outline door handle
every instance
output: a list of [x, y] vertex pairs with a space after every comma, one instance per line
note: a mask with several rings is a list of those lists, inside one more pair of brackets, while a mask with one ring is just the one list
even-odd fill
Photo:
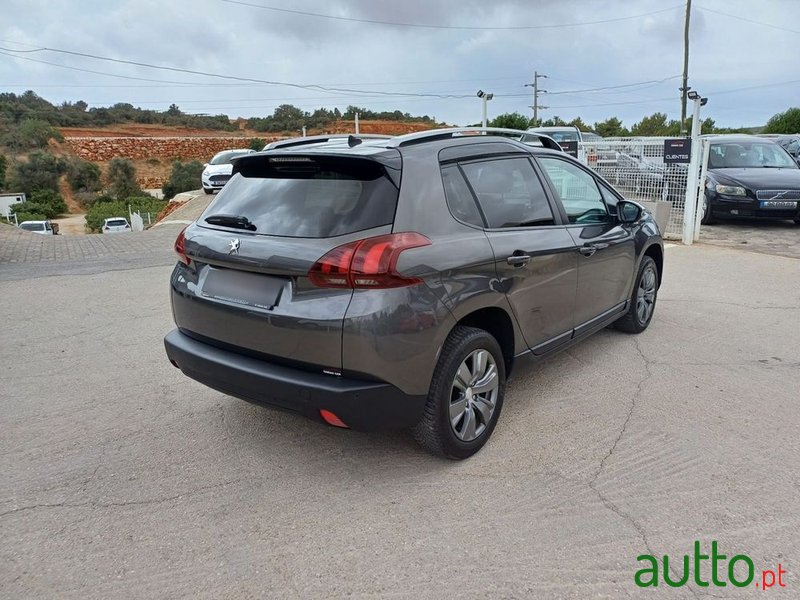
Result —
[[519, 253], [520, 254], [515, 253], [510, 256], [505, 261], [510, 265], [517, 267], [523, 266], [528, 263], [529, 263], [532, 257], [530, 255]]
[[608, 243], [594, 243], [590, 244], [586, 244], [578, 249], [582, 255], [589, 257], [595, 254], [599, 250], [606, 249], [609, 245]]

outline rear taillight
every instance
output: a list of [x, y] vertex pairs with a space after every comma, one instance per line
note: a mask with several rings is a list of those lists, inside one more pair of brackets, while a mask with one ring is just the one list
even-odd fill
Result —
[[418, 278], [405, 276], [396, 271], [397, 260], [402, 252], [409, 249], [430, 245], [431, 241], [427, 237], [415, 232], [405, 232], [374, 237], [356, 241], [336, 247], [319, 259], [310, 269], [308, 275], [312, 283], [318, 287], [364, 289], [393, 288], [418, 284], [422, 281]]
[[185, 227], [179, 234], [176, 240], [174, 245], [174, 249], [178, 256], [179, 261], [187, 266], [191, 264], [191, 259], [186, 255], [185, 250]]

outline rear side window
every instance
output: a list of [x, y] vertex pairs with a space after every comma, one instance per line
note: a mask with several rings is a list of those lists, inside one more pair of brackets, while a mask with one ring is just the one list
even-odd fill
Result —
[[257, 162], [248, 164], [229, 181], [199, 220], [202, 225], [208, 227], [204, 220], [211, 215], [229, 215], [247, 218], [255, 227], [255, 233], [274, 236], [321, 238], [338, 236], [393, 223], [399, 191], [388, 177], [382, 165], [370, 160], [346, 158], [265, 157]]
[[457, 219], [465, 223], [478, 227], [484, 227], [483, 220], [479, 212], [474, 198], [459, 169], [456, 165], [450, 165], [442, 168], [442, 175], [447, 202], [451, 212]]
[[507, 228], [511, 227], [553, 225], [554, 218], [543, 187], [531, 164], [527, 158], [510, 158], [504, 159], [466, 163], [460, 166], [477, 197], [489, 228]]

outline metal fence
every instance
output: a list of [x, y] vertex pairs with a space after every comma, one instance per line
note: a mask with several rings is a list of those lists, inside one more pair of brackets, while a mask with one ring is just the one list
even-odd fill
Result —
[[669, 219], [664, 237], [680, 238], [682, 234], [684, 215], [684, 208], [688, 175], [688, 168], [686, 164], [665, 164], [664, 159], [664, 142], [666, 138], [660, 137], [622, 138], [579, 143], [578, 154], [579, 160], [597, 172], [618, 189], [626, 198], [637, 201], [670, 203]]

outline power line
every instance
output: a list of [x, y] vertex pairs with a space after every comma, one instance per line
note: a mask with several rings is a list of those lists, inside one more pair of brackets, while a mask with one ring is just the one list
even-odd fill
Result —
[[[471, 97], [471, 95], [460, 95], [429, 93], [395, 92], [376, 90], [366, 90], [322, 85], [318, 84], [301, 84], [290, 82], [275, 81], [213, 73], [181, 68], [113, 58], [61, 49], [44, 47], [24, 52], [51, 52], [103, 61], [174, 72], [245, 82], [288, 87], [334, 93], [369, 94], [384, 96], [401, 97], [457, 98]], [[9, 53], [14, 53], [18, 51], [0, 47], [0, 54], [23, 60], [29, 60], [70, 69], [120, 77], [128, 79], [143, 79], [147, 81], [158, 81], [162, 83], [170, 83], [163, 81], [111, 74], [76, 68]]]
[[640, 14], [608, 19], [586, 22], [541, 25], [519, 26], [457, 26], [387, 21], [332, 15], [256, 4], [238, 0], [220, 0], [223, 2], [265, 10], [302, 16], [320, 18], [332, 20], [403, 27], [451, 30], [489, 31], [496, 30], [525, 30], [552, 29], [604, 24], [640, 18], [670, 11], [683, 6], [678, 5], [667, 8]]
[[584, 89], [576, 90], [557, 91], [553, 92], [547, 92], [549, 96], [558, 95], [569, 95], [581, 93], [608, 90], [612, 90], [651, 84], [657, 84], [681, 77], [681, 75], [676, 75], [658, 80], [652, 80], [633, 83]]
[[800, 34], [800, 30], [795, 30], [772, 24], [724, 12], [700, 6], [695, 7], [707, 12], [716, 14], [739, 20], [745, 22], [775, 29], [791, 33]]

